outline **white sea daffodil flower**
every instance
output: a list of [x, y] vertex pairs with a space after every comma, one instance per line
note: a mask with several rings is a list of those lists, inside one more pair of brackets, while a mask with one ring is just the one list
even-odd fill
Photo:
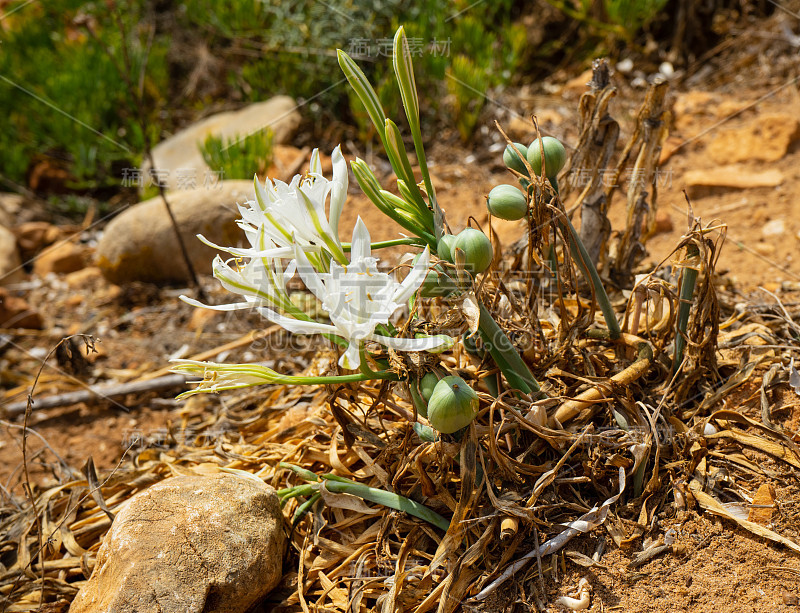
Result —
[[[308, 173], [304, 175], [295, 175], [290, 183], [267, 178], [263, 185], [254, 177], [255, 200], [238, 207], [242, 218], [236, 222], [243, 230], [250, 244], [251, 248], [237, 248], [220, 246], [199, 235], [200, 240], [213, 247], [238, 257], [293, 258], [295, 246], [309, 253], [328, 252], [332, 258], [342, 264], [347, 262], [338, 234], [339, 219], [347, 196], [348, 182], [347, 164], [338, 145], [332, 153], [333, 179], [329, 180], [324, 176], [318, 150], [312, 152]], [[330, 196], [330, 214], [326, 216], [326, 206]]]
[[196, 300], [182, 295], [180, 299], [193, 306], [220, 311], [231, 311], [264, 306], [269, 306], [283, 310], [294, 310], [285, 285], [295, 275], [296, 263], [292, 259], [284, 269], [281, 259], [251, 258], [248, 262], [242, 263], [235, 259], [225, 262], [220, 256], [216, 256], [213, 263], [213, 275], [227, 291], [239, 294], [245, 298], [245, 302], [220, 305], [207, 305]]
[[358, 369], [361, 365], [361, 350], [365, 341], [373, 341], [398, 351], [433, 351], [448, 349], [455, 342], [449, 336], [441, 335], [413, 339], [388, 337], [374, 333], [378, 324], [387, 324], [391, 315], [417, 291], [427, 275], [430, 255], [427, 247], [404, 280], [400, 283], [386, 273], [379, 271], [376, 258], [372, 257], [370, 235], [363, 221], [359, 217], [353, 232], [350, 263], [345, 265], [332, 262], [328, 273], [318, 273], [300, 246], [295, 248], [297, 271], [307, 287], [322, 303], [322, 307], [329, 315], [331, 324], [294, 319], [280, 314], [268, 308], [258, 308], [261, 314], [294, 334], [327, 334], [341, 337], [349, 343], [338, 363], [345, 369]]

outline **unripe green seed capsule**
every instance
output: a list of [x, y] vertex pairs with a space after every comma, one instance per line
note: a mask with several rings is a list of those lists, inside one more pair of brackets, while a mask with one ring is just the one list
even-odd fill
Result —
[[491, 214], [501, 219], [513, 221], [523, 218], [526, 214], [528, 209], [526, 197], [518, 188], [510, 185], [498, 185], [491, 190], [487, 198], [487, 206]]
[[419, 390], [417, 381], [413, 379], [408, 384], [413, 403], [419, 415], [426, 418], [428, 417], [428, 403], [422, 396]]
[[444, 234], [439, 240], [437, 244], [437, 254], [439, 258], [453, 263], [453, 258], [452, 249], [456, 240], [456, 236], [448, 234]]
[[488, 269], [493, 259], [493, 248], [490, 240], [482, 231], [472, 228], [467, 228], [457, 235], [453, 248], [463, 250], [465, 257], [465, 268], [474, 274], [481, 273]]
[[[435, 265], [427, 274], [419, 290], [421, 296], [426, 298], [435, 297], [446, 297], [457, 289], [457, 284], [443, 269], [441, 265]], [[416, 264], [421, 254], [417, 254], [414, 258], [413, 263]]]
[[419, 384], [419, 389], [422, 397], [427, 403], [430, 399], [434, 389], [439, 381], [439, 377], [431, 371], [422, 377]]
[[[548, 136], [542, 137], [542, 146], [545, 156], [545, 168], [548, 178], [556, 176], [559, 171], [563, 168], [566, 162], [566, 151], [563, 145], [558, 139]], [[527, 151], [527, 159], [535, 174], [541, 177], [542, 171], [542, 163], [540, 146], [538, 139], [532, 142]]]
[[503, 154], [503, 161], [507, 167], [524, 175], [528, 175], [528, 169], [519, 154], [520, 154], [524, 157], [527, 157], [528, 148], [524, 145], [520, 143], [514, 143], [514, 145], [520, 153], [518, 154], [511, 145], [508, 144]]
[[476, 416], [479, 404], [477, 394], [462, 378], [455, 376], [448, 376], [440, 380], [435, 387], [428, 403], [428, 420], [433, 428], [444, 434], [451, 434], [468, 425]]

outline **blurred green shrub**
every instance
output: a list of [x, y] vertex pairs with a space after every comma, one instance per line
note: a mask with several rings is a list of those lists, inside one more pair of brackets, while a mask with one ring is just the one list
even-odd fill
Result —
[[[358, 126], [362, 137], [370, 136], [372, 127], [360, 103], [350, 95], [337, 64], [335, 49], [342, 48], [355, 58], [369, 76], [386, 108], [397, 108], [400, 101], [391, 73], [391, 39], [398, 25], [405, 24], [414, 56], [418, 86], [425, 100], [421, 107], [432, 116], [442, 109], [440, 102], [449, 91], [454, 97], [454, 122], [465, 139], [471, 134], [489, 88], [506, 83], [513, 77], [522, 59], [525, 45], [525, 28], [512, 22], [513, 0], [479, 3], [467, 0], [448, 1], [430, 0], [368, 2], [364, 0], [299, 0], [289, 3], [282, 0], [185, 0], [185, 15], [192, 24], [211, 34], [212, 43], [223, 57], [234, 60], [228, 81], [238, 87], [246, 98], [257, 101], [282, 92], [309, 101], [314, 115], [329, 113], [331, 117], [341, 117], [347, 110]], [[454, 58], [460, 55], [469, 59], [451, 68]]]
[[[45, 157], [67, 167], [79, 190], [118, 184], [112, 169], [122, 163], [137, 163], [145, 141], [132, 109], [123, 77], [109, 54], [120, 59], [122, 45], [126, 44], [133, 70], [132, 78], [143, 90], [149, 117], [153, 118], [167, 84], [166, 39], [141, 40], [147, 33], [138, 30], [144, 11], [144, 1], [127, 2], [122, 15], [129, 37], [125, 42], [105, 7], [74, 0], [51, 0], [37, 3], [15, 2], [4, 7], [5, 13], [14, 13], [0, 24], [0, 114], [5, 120], [5, 129], [0, 132], [0, 172], [14, 182], [23, 183], [31, 162]], [[160, 133], [157, 121], [150, 122], [154, 137]], [[74, 22], [80, 15], [82, 26]]]
[[200, 151], [207, 165], [214, 171], [219, 172], [224, 179], [236, 179], [249, 180], [253, 178], [254, 172], [262, 176], [272, 163], [273, 151], [273, 133], [268, 127], [243, 138], [221, 139], [210, 134], [200, 147]]
[[597, 34], [606, 34], [630, 44], [641, 28], [647, 25], [657, 17], [659, 12], [666, 6], [668, 0], [602, 0], [598, 2], [594, 0], [548, 0], [546, 1], [569, 17], [581, 22]]

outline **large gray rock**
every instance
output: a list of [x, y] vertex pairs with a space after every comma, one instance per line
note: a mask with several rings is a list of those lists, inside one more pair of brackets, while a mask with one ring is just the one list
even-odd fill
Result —
[[0, 285], [8, 285], [20, 282], [25, 279], [25, 273], [23, 269], [17, 245], [16, 237], [13, 232], [0, 224]]
[[[162, 199], [156, 197], [134, 205], [114, 218], [106, 227], [96, 250], [96, 262], [110, 282], [121, 284], [136, 281], [154, 282], [183, 282], [190, 279], [170, 220]], [[234, 246], [245, 241], [244, 234], [234, 221], [240, 216], [236, 204], [254, 198], [253, 185], [251, 181], [224, 181], [216, 188], [169, 193], [167, 197], [194, 267], [198, 274], [210, 274], [216, 251], [197, 240], [196, 235], [201, 234], [216, 244], [227, 246]]]
[[[152, 152], [159, 179], [171, 190], [191, 188], [192, 178], [200, 187], [204, 182], [210, 169], [206, 164], [198, 148], [210, 134], [224, 140], [244, 137], [269, 126], [273, 133], [273, 144], [284, 144], [289, 140], [301, 121], [296, 102], [293, 98], [286, 96], [276, 96], [266, 101], [252, 104], [237, 111], [219, 113], [208, 117], [175, 134], [157, 145]], [[144, 176], [150, 176], [149, 166], [145, 165]]]
[[118, 513], [98, 552], [97, 563], [89, 580], [80, 590], [70, 608], [70, 613], [137, 613], [155, 611], [162, 613], [244, 613], [276, 586], [282, 575], [282, 562], [286, 544], [280, 505], [273, 489], [258, 481], [222, 473], [214, 476], [183, 476], [170, 478], [145, 490], [128, 501]]

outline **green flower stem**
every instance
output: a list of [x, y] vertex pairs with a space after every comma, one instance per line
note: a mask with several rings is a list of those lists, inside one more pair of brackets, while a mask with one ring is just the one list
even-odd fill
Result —
[[449, 528], [450, 522], [442, 516], [425, 506], [405, 497], [383, 490], [356, 483], [332, 474], [323, 474], [321, 478], [325, 479], [325, 486], [331, 493], [341, 493], [354, 495], [371, 502], [407, 513], [425, 521], [445, 531]]
[[314, 494], [315, 490], [313, 484], [302, 484], [300, 485], [279, 490], [275, 493], [281, 498], [281, 505], [284, 505], [289, 499], [300, 496], [309, 496]]
[[[619, 338], [621, 330], [614, 311], [602, 282], [596, 269], [577, 232], [566, 214], [562, 213], [556, 217], [557, 221], [569, 239], [570, 253], [585, 277], [593, 287], [596, 299], [600, 307], [612, 339]], [[558, 195], [558, 185], [555, 177], [550, 177], [549, 181]]]
[[314, 505], [321, 498], [321, 494], [317, 492], [306, 501], [299, 506], [296, 510], [293, 516], [292, 522], [293, 526], [297, 524], [303, 517]]
[[[370, 243], [373, 250], [393, 247], [398, 246], [405, 246], [410, 245], [423, 247], [427, 244], [423, 239], [412, 237], [395, 239]], [[351, 249], [351, 243], [343, 243], [342, 246], [345, 252], [349, 252]]]
[[[698, 275], [698, 269], [687, 267], [683, 271], [680, 286], [678, 314], [676, 324], [675, 349], [673, 364], [673, 372], [677, 371], [681, 364], [685, 348], [688, 322], [692, 304], [694, 291]], [[690, 243], [687, 247], [687, 258], [695, 258], [699, 256], [699, 251], [696, 245]]]
[[399, 380], [396, 374], [391, 372], [385, 371], [375, 372], [371, 371], [367, 374], [363, 373], [344, 375], [318, 376], [295, 376], [276, 374], [270, 383], [288, 385], [316, 385], [337, 384], [358, 382], [379, 379]]
[[506, 335], [493, 318], [485, 306], [480, 304], [479, 332], [486, 348], [487, 348], [495, 362], [511, 386], [527, 394], [536, 394], [540, 393], [540, 387], [532, 373]]
[[286, 468], [294, 472], [307, 481], [314, 482], [318, 482], [320, 480], [317, 474], [311, 471], [290, 463], [284, 462], [279, 462], [278, 467], [282, 468]]

